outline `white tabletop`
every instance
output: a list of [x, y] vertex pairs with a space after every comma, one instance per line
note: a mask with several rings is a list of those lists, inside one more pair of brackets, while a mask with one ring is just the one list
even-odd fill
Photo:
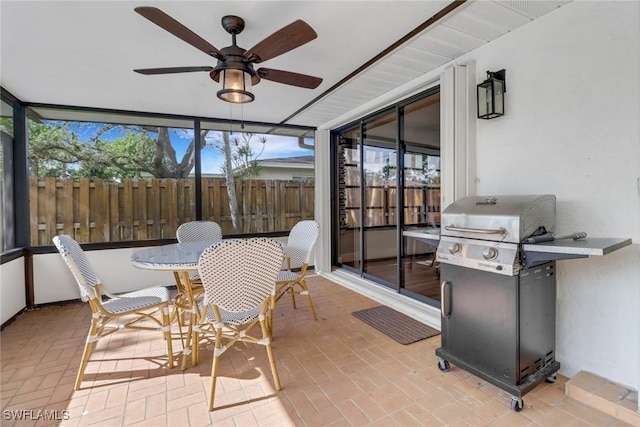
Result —
[[141, 250], [133, 253], [130, 258], [132, 265], [139, 268], [157, 270], [179, 271], [182, 270], [197, 270], [198, 263], [200, 255], [209, 247], [218, 241], [200, 241], [196, 242], [189, 242], [157, 246]]

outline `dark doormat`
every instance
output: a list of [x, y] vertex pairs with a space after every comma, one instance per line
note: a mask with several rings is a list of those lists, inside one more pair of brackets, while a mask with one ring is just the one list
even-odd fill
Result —
[[386, 306], [378, 306], [353, 312], [352, 315], [393, 339], [399, 343], [405, 345], [410, 344], [440, 334], [438, 330], [432, 328], [406, 315]]

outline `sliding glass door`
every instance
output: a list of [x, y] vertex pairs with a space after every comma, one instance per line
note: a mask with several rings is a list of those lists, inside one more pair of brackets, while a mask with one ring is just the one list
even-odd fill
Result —
[[439, 228], [440, 186], [440, 134], [439, 93], [437, 88], [429, 92], [362, 119], [334, 133], [334, 234], [333, 259], [335, 264], [370, 280], [415, 298], [437, 305], [440, 298], [437, 275], [438, 270], [433, 255], [435, 248], [403, 235], [404, 230], [420, 228]]

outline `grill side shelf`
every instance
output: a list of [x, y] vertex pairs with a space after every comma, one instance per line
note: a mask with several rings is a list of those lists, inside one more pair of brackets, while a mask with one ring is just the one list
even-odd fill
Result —
[[407, 230], [402, 232], [403, 236], [415, 238], [417, 240], [437, 248], [440, 240], [440, 229], [431, 229], [423, 230], [417, 229], [415, 230]]
[[544, 261], [584, 258], [590, 256], [603, 256], [627, 246], [631, 245], [632, 239], [608, 238], [587, 238], [579, 240], [561, 240], [531, 244], [526, 244], [522, 245], [522, 259], [525, 269]]

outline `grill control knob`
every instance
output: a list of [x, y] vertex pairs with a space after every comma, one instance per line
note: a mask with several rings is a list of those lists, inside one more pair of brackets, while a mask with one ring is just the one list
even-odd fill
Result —
[[498, 250], [492, 247], [488, 247], [483, 250], [483, 257], [487, 260], [493, 260], [497, 258], [498, 254]]
[[458, 243], [454, 243], [449, 246], [449, 252], [454, 255], [460, 252], [462, 248], [460, 244]]

